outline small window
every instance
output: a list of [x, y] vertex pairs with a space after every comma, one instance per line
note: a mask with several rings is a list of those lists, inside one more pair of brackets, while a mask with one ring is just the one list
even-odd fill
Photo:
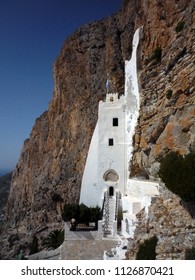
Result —
[[109, 146], [114, 146], [114, 142], [113, 138], [110, 138], [109, 141]]
[[113, 118], [113, 126], [118, 126], [118, 118]]

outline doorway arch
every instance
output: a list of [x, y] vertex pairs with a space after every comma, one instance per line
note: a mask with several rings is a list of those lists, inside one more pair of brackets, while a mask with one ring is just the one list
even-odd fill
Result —
[[118, 182], [119, 178], [119, 177], [116, 171], [115, 171], [111, 169], [107, 171], [106, 171], [103, 176], [104, 181], [107, 182], [112, 182], [114, 183]]

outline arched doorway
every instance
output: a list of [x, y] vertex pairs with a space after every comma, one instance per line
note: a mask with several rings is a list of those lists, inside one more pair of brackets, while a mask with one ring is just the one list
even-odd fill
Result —
[[115, 188], [113, 187], [116, 187], [119, 180], [119, 177], [115, 170], [109, 169], [111, 170], [106, 171], [103, 176], [103, 178], [106, 184], [109, 196], [111, 197], [115, 195]]
[[111, 186], [109, 188], [109, 196], [114, 196], [114, 188], [115, 187]]

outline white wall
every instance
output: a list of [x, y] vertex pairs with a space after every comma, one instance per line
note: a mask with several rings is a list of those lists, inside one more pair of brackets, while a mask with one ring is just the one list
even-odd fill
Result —
[[141, 199], [146, 196], [154, 197], [155, 196], [159, 195], [159, 190], [158, 192], [159, 187], [159, 183], [157, 182], [146, 180], [133, 179], [129, 179], [127, 185], [127, 192], [128, 196], [133, 196], [139, 199]]
[[98, 185], [98, 139], [99, 125], [97, 122], [92, 138], [89, 149], [87, 158], [83, 175], [81, 188], [80, 199], [80, 204], [83, 203], [88, 206], [94, 206], [99, 205], [100, 207], [100, 201], [101, 199], [99, 190]]
[[131, 59], [125, 63], [125, 94], [127, 102], [126, 107], [126, 119], [128, 135], [128, 162], [130, 163], [132, 155], [133, 147], [133, 138], [137, 121], [139, 115], [140, 103], [140, 99], [138, 83], [137, 64], [137, 49], [139, 44], [139, 40], [142, 30], [142, 28], [138, 28], [134, 34], [133, 41], [133, 49]]

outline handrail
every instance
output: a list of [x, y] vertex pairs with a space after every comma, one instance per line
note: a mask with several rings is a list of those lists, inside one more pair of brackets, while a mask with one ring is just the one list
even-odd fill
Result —
[[120, 197], [120, 193], [118, 192], [116, 192], [116, 200], [115, 213], [115, 222], [117, 220], [118, 216], [118, 212]]

